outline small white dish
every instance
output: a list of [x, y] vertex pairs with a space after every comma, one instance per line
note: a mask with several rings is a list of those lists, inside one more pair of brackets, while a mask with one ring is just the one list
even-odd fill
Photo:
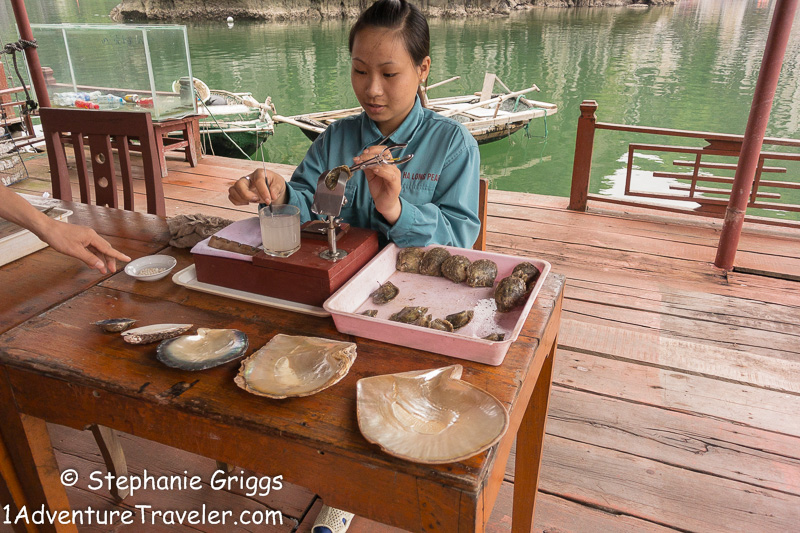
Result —
[[138, 280], [145, 281], [155, 281], [166, 277], [176, 265], [177, 261], [174, 257], [166, 255], [152, 255], [139, 258], [128, 263], [124, 269], [125, 273]]

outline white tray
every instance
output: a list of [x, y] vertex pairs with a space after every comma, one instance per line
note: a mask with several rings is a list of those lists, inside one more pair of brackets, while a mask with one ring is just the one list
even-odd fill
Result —
[[[34, 234], [30, 231], [5, 220], [0, 219], [0, 235], [6, 235], [0, 238], [0, 266], [4, 265], [33, 253], [48, 246], [48, 244], [41, 240]], [[55, 220], [67, 222], [69, 217], [73, 212], [70, 210], [55, 207], [50, 217]], [[45, 208], [36, 206], [40, 211]]]
[[172, 282], [190, 289], [257, 304], [275, 308], [287, 310], [319, 317], [327, 317], [331, 314], [320, 307], [290, 301], [224, 287], [216, 285], [197, 281], [195, 265], [193, 264], [188, 267], [174, 274], [172, 278]]

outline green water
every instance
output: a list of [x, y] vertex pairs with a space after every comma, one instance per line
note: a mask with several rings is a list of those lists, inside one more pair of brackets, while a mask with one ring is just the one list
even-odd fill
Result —
[[[594, 98], [599, 104], [598, 117], [600, 121], [728, 133], [744, 132], [775, 0], [683, 0], [678, 6], [646, 8], [537, 9], [502, 17], [473, 20], [432, 20], [432, 82], [458, 75], [461, 79], [430, 92], [432, 97], [465, 94], [480, 90], [485, 71], [495, 72], [513, 91], [535, 84], [542, 90], [532, 98], [558, 104], [558, 114], [532, 122], [527, 137], [523, 131], [497, 142], [481, 146], [482, 172], [497, 189], [563, 196], [569, 195], [577, 118], [581, 100]], [[269, 95], [282, 115], [357, 106], [349, 81], [349, 58], [346, 46], [349, 21], [274, 23], [236, 22], [232, 28], [221, 22], [188, 23], [193, 73], [213, 88], [251, 92], [261, 101]], [[776, 137], [797, 137], [800, 126], [800, 35], [795, 30], [788, 48], [767, 134]], [[603, 131], [597, 133], [591, 189], [595, 192], [611, 193], [620, 189], [625, 170], [627, 141], [656, 142], [669, 139], [639, 137]], [[107, 16], [116, 0], [51, 0], [27, 1], [31, 22], [80, 22], [111, 23]], [[280, 124], [265, 146], [268, 161], [297, 165], [311, 143], [293, 126]], [[646, 152], [634, 159], [635, 179], [645, 187], [666, 186], [666, 181], [651, 178], [651, 170], [676, 171], [669, 159]], [[13, 17], [8, 3], [1, 3], [0, 28], [3, 43], [13, 39]], [[797, 181], [799, 167], [789, 167], [789, 173], [769, 175], [769, 179]], [[784, 192], [781, 201], [800, 204], [800, 190], [792, 196]], [[680, 144], [701, 146], [687, 139]], [[91, 50], [81, 56], [91, 61]]]

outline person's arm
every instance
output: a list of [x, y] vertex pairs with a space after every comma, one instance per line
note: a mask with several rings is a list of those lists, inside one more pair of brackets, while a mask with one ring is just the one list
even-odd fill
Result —
[[92, 268], [96, 269], [105, 274], [109, 270], [116, 271], [116, 259], [123, 261], [131, 261], [129, 257], [116, 250], [93, 230], [84, 226], [74, 225], [54, 220], [42, 213], [28, 202], [14, 192], [0, 185], [0, 217], [26, 228], [59, 252], [79, 259]]
[[451, 245], [463, 248], [471, 248], [477, 239], [480, 228], [480, 220], [478, 216], [480, 161], [478, 146], [469, 139], [450, 155], [444, 166], [431, 202], [419, 205], [415, 205], [400, 197], [401, 212], [394, 224], [387, 224], [383, 230], [389, 239], [401, 247], [416, 246], [425, 246], [431, 244]]

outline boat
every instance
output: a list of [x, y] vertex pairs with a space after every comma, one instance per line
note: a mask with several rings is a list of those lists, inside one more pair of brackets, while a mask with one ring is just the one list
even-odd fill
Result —
[[[193, 78], [193, 89], [198, 101], [197, 109], [200, 116], [199, 123], [201, 142], [206, 153], [227, 157], [239, 158], [243, 155], [247, 158], [256, 153], [261, 146], [274, 131], [274, 123], [269, 113], [275, 111], [269, 96], [262, 104], [248, 92], [233, 92], [210, 88], [201, 79]], [[172, 90], [179, 93], [189, 88], [188, 77], [173, 82]]]
[[[467, 95], [428, 99], [427, 94], [431, 89], [461, 78], [456, 76], [429, 86], [425, 93], [427, 106], [440, 114], [461, 122], [470, 132], [480, 145], [502, 139], [527, 126], [531, 120], [555, 114], [558, 109], [556, 104], [527, 99], [522, 95], [539, 90], [536, 85], [520, 91], [511, 91], [495, 74], [487, 73], [484, 79], [483, 90], [479, 93]], [[358, 114], [364, 110], [360, 107], [287, 116], [273, 113], [272, 118], [275, 123], [285, 123], [297, 126], [312, 141], [332, 123], [339, 119]], [[507, 92], [501, 93], [493, 92], [495, 83], [499, 83]]]

